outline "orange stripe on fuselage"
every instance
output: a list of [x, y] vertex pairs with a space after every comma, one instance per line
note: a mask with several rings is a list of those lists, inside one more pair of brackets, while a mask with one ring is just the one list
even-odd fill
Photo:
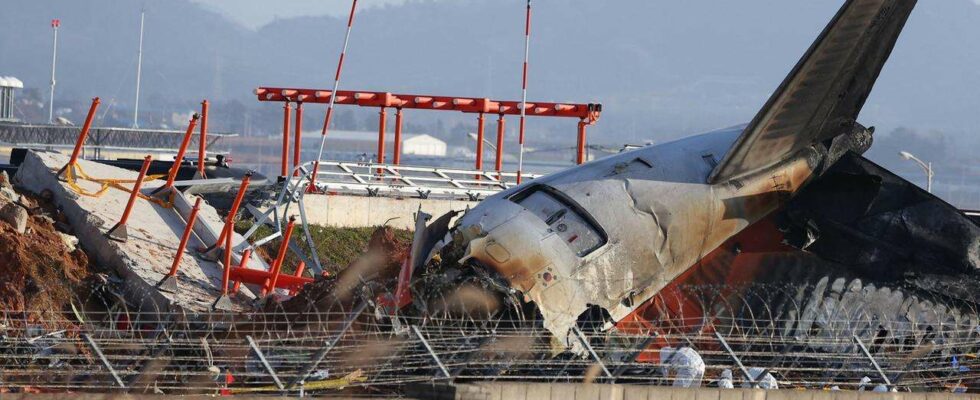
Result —
[[[659, 349], [665, 346], [683, 346], [687, 343], [678, 342], [679, 334], [707, 330], [711, 327], [701, 325], [705, 314], [701, 307], [702, 302], [691, 292], [681, 289], [686, 286], [704, 285], [737, 287], [743, 284], [752, 282], [766, 272], [765, 257], [758, 257], [764, 253], [778, 253], [796, 250], [783, 244], [783, 234], [778, 230], [771, 217], [757, 222], [728, 240], [666, 286], [660, 292], [617, 323], [615, 328], [622, 333], [633, 335], [647, 335], [656, 333], [660, 336], [637, 358], [638, 362], [659, 363]], [[705, 348], [714, 348], [718, 343], [704, 343]], [[718, 296], [732, 295], [719, 290]], [[736, 245], [742, 250], [736, 255]]]

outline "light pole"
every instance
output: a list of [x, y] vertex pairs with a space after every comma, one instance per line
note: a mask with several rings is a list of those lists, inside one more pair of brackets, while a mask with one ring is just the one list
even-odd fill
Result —
[[56, 67], [58, 34], [58, 30], [60, 26], [60, 19], [52, 19], [51, 24], [53, 31], [53, 51], [51, 69], [50, 91], [49, 102], [49, 123], [54, 123], [53, 112], [53, 105], [56, 80]]
[[139, 39], [138, 56], [136, 79], [136, 89], [134, 105], [134, 113], [132, 126], [134, 129], [138, 128], [138, 121], [139, 99], [140, 95], [141, 73], [142, 62], [144, 25], [145, 10], [141, 10]]
[[[496, 151], [496, 146], [490, 141], [486, 139], [484, 139], [484, 145], [488, 146], [492, 150]], [[478, 139], [478, 136], [474, 133], [469, 133], [468, 136], [475, 141], [479, 140]]]
[[927, 192], [931, 193], [932, 183], [933, 178], [934, 174], [932, 167], [931, 162], [925, 162], [916, 157], [910, 153], [906, 151], [900, 151], [899, 155], [906, 160], [910, 160], [915, 162], [926, 172], [927, 176]]

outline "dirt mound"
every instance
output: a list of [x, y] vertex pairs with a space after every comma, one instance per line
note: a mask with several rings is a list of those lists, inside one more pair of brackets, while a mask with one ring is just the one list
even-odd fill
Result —
[[91, 274], [87, 255], [80, 249], [70, 249], [62, 235], [56, 228], [54, 218], [58, 218], [58, 213], [51, 204], [37, 197], [23, 194], [20, 204], [27, 206], [30, 216], [25, 233], [21, 234], [8, 222], [0, 221], [0, 310], [26, 311], [37, 319], [48, 313], [58, 313], [66, 308], [76, 294], [76, 290], [83, 286], [83, 280]]

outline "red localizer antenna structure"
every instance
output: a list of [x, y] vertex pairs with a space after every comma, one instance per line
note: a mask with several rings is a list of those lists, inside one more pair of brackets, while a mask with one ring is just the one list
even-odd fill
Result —
[[[505, 116], [519, 116], [522, 112], [522, 103], [525, 117], [543, 117], [578, 118], [578, 152], [576, 160], [580, 165], [585, 159], [584, 152], [587, 126], [595, 124], [601, 115], [603, 105], [595, 103], [564, 103], [510, 100], [494, 100], [486, 98], [466, 97], [346, 90], [337, 91], [335, 96], [333, 91], [321, 89], [269, 87], [258, 87], [254, 92], [258, 100], [264, 102], [297, 102], [322, 104], [347, 105], [375, 108], [396, 108], [394, 153], [391, 161], [396, 165], [401, 162], [401, 135], [403, 119], [403, 111], [412, 109], [438, 111], [451, 111], [477, 115], [478, 127], [486, 123], [480, 124], [480, 115], [497, 115], [496, 157], [493, 168], [500, 173], [502, 166], [503, 144], [503, 135], [505, 124]], [[482, 169], [483, 160], [479, 155], [482, 151], [479, 143], [485, 143], [481, 140], [477, 143], [478, 169]], [[384, 137], [379, 129], [378, 138]], [[323, 145], [321, 141], [321, 155], [323, 150]]]
[[[333, 110], [335, 102], [335, 96], [331, 96], [330, 101], [325, 114], [325, 118], [321, 134], [321, 142], [307, 191], [316, 191], [316, 183], [320, 160], [321, 161], [327, 134], [332, 117]], [[336, 70], [334, 83], [332, 93], [336, 93], [338, 91], [345, 55], [347, 51], [357, 5], [357, 0], [353, 0], [349, 16], [344, 42]]]
[[521, 114], [519, 124], [519, 154], [517, 176], [517, 182], [519, 185], [522, 181], [526, 120], [527, 98], [528, 68], [531, 14], [531, 1], [529, 0], [527, 2], [525, 28], [525, 38], [524, 59], [522, 73], [522, 100], [520, 110]]

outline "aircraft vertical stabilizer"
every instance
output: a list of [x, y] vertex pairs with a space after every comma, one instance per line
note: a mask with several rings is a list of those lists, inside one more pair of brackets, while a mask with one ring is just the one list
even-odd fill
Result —
[[708, 179], [708, 183], [718, 183], [741, 177], [770, 167], [791, 156], [801, 149], [850, 131], [895, 43], [917, 1], [913, 0], [848, 0], [737, 140], [720, 164], [714, 169]]

